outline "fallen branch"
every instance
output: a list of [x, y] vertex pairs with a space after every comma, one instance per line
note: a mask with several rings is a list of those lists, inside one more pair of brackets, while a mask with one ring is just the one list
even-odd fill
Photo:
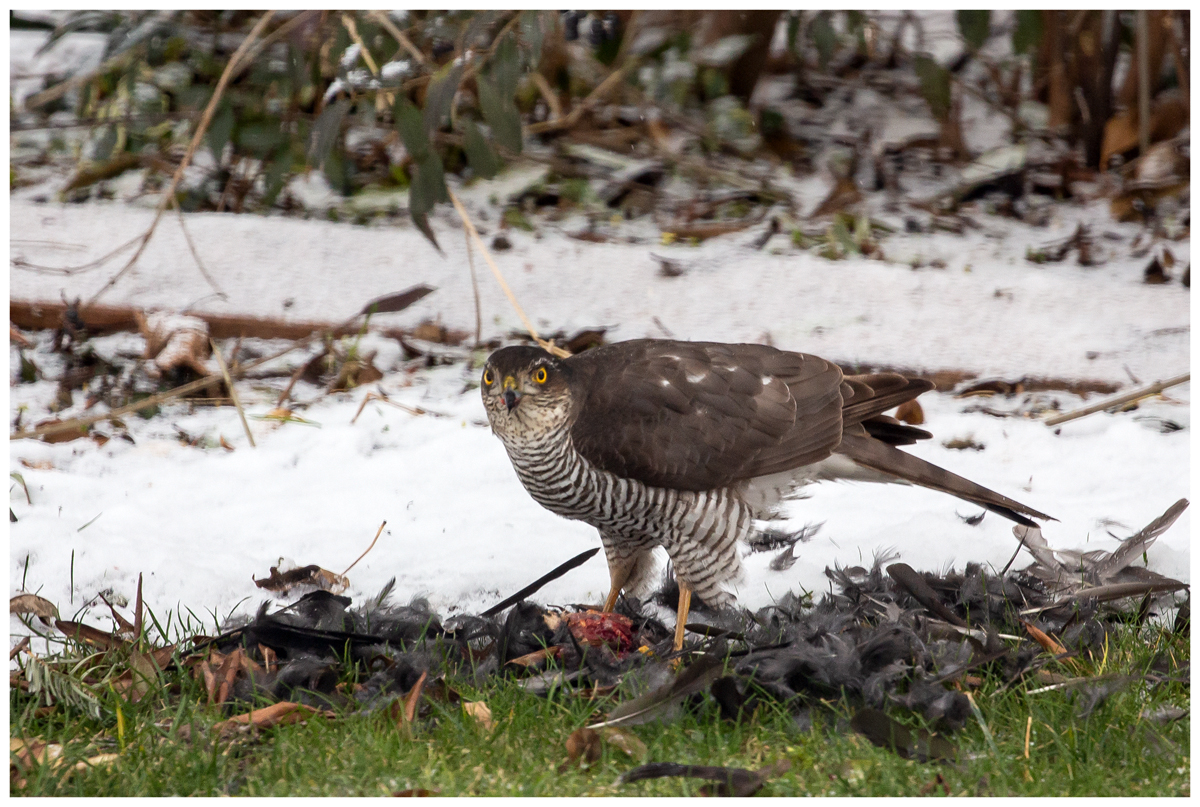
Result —
[[1044, 421], [1047, 426], [1054, 426], [1120, 405], [1157, 394], [1167, 389], [1190, 381], [1190, 372], [1164, 381], [1159, 381], [1144, 387], [1065, 413], [1048, 418]]

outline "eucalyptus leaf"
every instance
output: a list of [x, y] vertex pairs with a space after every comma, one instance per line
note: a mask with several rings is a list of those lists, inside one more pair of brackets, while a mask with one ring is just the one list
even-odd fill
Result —
[[235, 117], [231, 104], [226, 100], [222, 100], [212, 118], [205, 136], [206, 142], [218, 162], [220, 161], [225, 147], [232, 135], [235, 122]]
[[423, 118], [425, 128], [427, 132], [437, 131], [450, 111], [454, 96], [457, 91], [463, 71], [463, 63], [453, 63], [435, 74], [427, 89]]
[[1015, 53], [1023, 54], [1039, 46], [1043, 36], [1042, 10], [1023, 9], [1016, 11], [1016, 26], [1012, 35], [1012, 46]]
[[395, 105], [393, 115], [398, 132], [406, 149], [415, 161], [419, 161], [429, 153], [429, 139], [424, 126], [421, 112], [401, 94]]
[[535, 70], [539, 66], [544, 40], [544, 32], [543, 17], [547, 12], [540, 10], [528, 10], [520, 13], [521, 18], [518, 24], [525, 66], [530, 70]]
[[516, 107], [511, 94], [503, 95], [497, 81], [490, 75], [480, 75], [477, 80], [480, 108], [497, 144], [515, 153], [520, 153], [522, 146], [522, 138], [520, 114]]
[[326, 105], [314, 125], [309, 152], [309, 163], [320, 168], [323, 165], [338, 137], [343, 122], [351, 106], [351, 101], [346, 98], [341, 98], [331, 104]]
[[985, 9], [981, 10], [974, 9], [970, 10], [960, 10], [956, 12], [956, 19], [959, 31], [972, 51], [978, 50], [986, 42], [990, 28], [990, 11]]
[[409, 198], [410, 214], [414, 222], [420, 230], [440, 253], [440, 248], [429, 224], [427, 214], [440, 201], [448, 201], [443, 168], [440, 157], [434, 152], [427, 150], [422, 158], [414, 161], [412, 166], [413, 176], [410, 188]]
[[919, 79], [921, 93], [929, 105], [932, 113], [938, 121], [943, 121], [949, 113], [951, 96], [951, 73], [927, 55], [917, 55], [914, 59], [914, 69]]
[[286, 136], [281, 129], [280, 121], [276, 120], [251, 123], [239, 127], [236, 132], [235, 141], [240, 148], [260, 158], [264, 158], [284, 143]]
[[830, 11], [820, 11], [809, 26], [809, 36], [817, 50], [819, 62], [822, 69], [826, 67], [838, 44], [838, 36], [832, 24]]
[[489, 66], [489, 74], [493, 79], [499, 92], [503, 97], [510, 98], [515, 94], [520, 76], [519, 54], [514, 34], [508, 33], [501, 41], [498, 46]]
[[463, 148], [471, 168], [475, 175], [484, 179], [492, 179], [497, 173], [501, 165], [501, 161], [492, 148], [487, 142], [478, 125], [473, 121], [467, 121], [464, 126], [464, 135]]

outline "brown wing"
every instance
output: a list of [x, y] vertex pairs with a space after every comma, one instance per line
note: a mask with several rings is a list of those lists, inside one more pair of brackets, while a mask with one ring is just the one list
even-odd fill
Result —
[[836, 365], [814, 356], [780, 351], [765, 345], [636, 340], [588, 351], [566, 360], [572, 371], [572, 394], [581, 404], [571, 434], [576, 449], [596, 467], [655, 486], [689, 490], [701, 490], [728, 485], [735, 481], [815, 462], [828, 457], [842, 439], [842, 373]]

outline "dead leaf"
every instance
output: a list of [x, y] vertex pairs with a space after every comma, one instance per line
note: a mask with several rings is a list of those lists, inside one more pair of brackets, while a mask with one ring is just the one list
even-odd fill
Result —
[[[53, 443], [68, 442], [86, 436], [91, 429], [91, 425], [83, 425], [76, 429], [75, 428], [43, 434], [40, 439], [44, 442]], [[35, 429], [64, 423], [64, 421], [58, 418], [50, 418], [34, 423]]]
[[50, 460], [41, 460], [33, 461], [23, 458], [22, 457], [19, 461], [21, 465], [27, 468], [38, 470], [51, 470], [55, 469], [54, 463]]
[[838, 178], [836, 183], [824, 200], [818, 206], [808, 218], [818, 218], [842, 212], [861, 201], [863, 197], [861, 192], [853, 177], [846, 176]]
[[527, 668], [538, 665], [550, 658], [559, 658], [562, 648], [558, 646], [550, 646], [510, 660], [506, 663], [516, 665]]
[[485, 702], [472, 702], [464, 701], [462, 704], [463, 711], [470, 716], [488, 732], [493, 731], [496, 725], [492, 717], [491, 711]]
[[945, 795], [949, 796], [951, 792], [948, 784], [941, 773], [937, 773], [934, 781], [923, 786], [919, 791], [919, 795], [924, 796], [929, 796], [936, 788], [941, 787]]
[[360, 314], [365, 315], [403, 311], [437, 289], [423, 284], [418, 284], [404, 291], [375, 298], [362, 307]]
[[257, 587], [285, 596], [295, 587], [308, 585], [337, 595], [348, 588], [348, 580], [344, 577], [313, 564], [301, 567], [297, 567], [281, 572], [278, 566], [271, 566], [269, 577], [260, 579], [252, 577]]
[[247, 728], [263, 729], [300, 722], [314, 716], [335, 717], [332, 711], [322, 710], [303, 704], [285, 701], [230, 718], [214, 725], [213, 730], [223, 737]]
[[440, 795], [441, 791], [437, 789], [426, 789], [419, 788], [415, 789], [408, 789], [395, 792], [391, 795], [394, 797], [430, 797]]
[[1029, 622], [1022, 620], [1022, 623], [1031, 637], [1048, 652], [1056, 656], [1064, 654], [1068, 652], [1064, 647], [1044, 632]]
[[11, 597], [10, 602], [10, 614], [31, 614], [38, 617], [44, 624], [48, 625], [52, 624], [51, 620], [58, 617], [57, 607], [47, 600], [36, 595], [27, 593]]
[[1143, 282], [1147, 284], [1163, 284], [1169, 282], [1171, 278], [1166, 272], [1162, 263], [1156, 255], [1146, 267], [1143, 273]]
[[152, 363], [146, 365], [147, 372], [153, 379], [178, 368], [188, 368], [201, 377], [209, 375], [211, 371], [206, 363], [209, 353], [209, 339], [208, 324], [202, 319], [169, 311], [152, 311], [148, 315], [139, 310], [133, 312], [140, 332], [145, 340], [145, 359], [153, 359]]
[[925, 418], [922, 407], [915, 399], [907, 402], [901, 405], [897, 408], [894, 416], [899, 420], [914, 426], [918, 426], [925, 423]]
[[427, 671], [422, 671], [417, 681], [402, 701], [398, 699], [392, 702], [389, 712], [401, 732], [408, 738], [412, 738], [412, 725], [418, 715], [418, 702], [421, 696], [427, 677]]
[[568, 758], [558, 766], [558, 772], [562, 773], [570, 766], [580, 764], [590, 764], [598, 760], [601, 755], [601, 737], [595, 730], [584, 727], [573, 731], [566, 741], [566, 746]]
[[55, 620], [55, 627], [61, 632], [85, 644], [102, 649], [107, 649], [128, 645], [125, 641], [113, 635], [87, 625], [73, 621]]
[[968, 450], [981, 451], [986, 448], [985, 444], [980, 443], [974, 440], [973, 436], [969, 436], [964, 438], [954, 438], [943, 441], [942, 445], [946, 448], [954, 450]]

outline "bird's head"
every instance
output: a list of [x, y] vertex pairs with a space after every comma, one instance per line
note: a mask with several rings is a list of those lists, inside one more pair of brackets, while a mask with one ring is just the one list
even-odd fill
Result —
[[567, 364], [540, 348], [528, 346], [511, 346], [495, 351], [488, 359], [481, 378], [481, 394], [493, 431], [503, 438], [530, 438], [561, 425], [569, 416], [571, 369]]

